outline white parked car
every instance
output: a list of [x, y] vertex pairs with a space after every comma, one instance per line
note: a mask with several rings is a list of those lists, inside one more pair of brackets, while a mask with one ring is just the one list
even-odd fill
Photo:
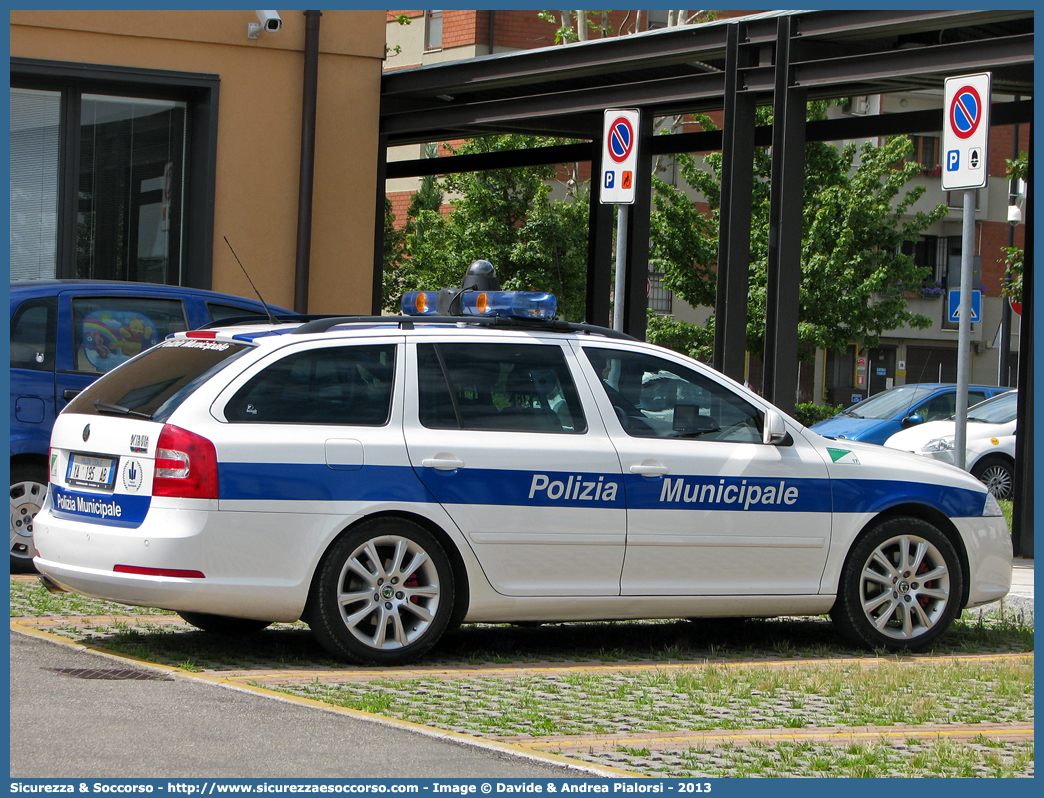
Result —
[[[327, 319], [315, 323], [236, 327], [179, 333], [100, 379], [71, 402], [53, 428], [48, 497], [36, 523], [36, 566], [53, 586], [124, 603], [172, 609], [204, 631], [251, 632], [276, 621], [306, 620], [320, 642], [336, 656], [366, 663], [401, 664], [425, 653], [447, 628], [463, 622], [569, 621], [713, 616], [736, 617], [831, 613], [839, 631], [858, 645], [901, 650], [926, 647], [943, 634], [961, 608], [997, 601], [1010, 589], [1012, 551], [1008, 529], [996, 500], [978, 480], [946, 466], [874, 445], [827, 440], [807, 430], [750, 391], [695, 360], [605, 329], [553, 321], [554, 297], [473, 290], [448, 301], [451, 315]], [[403, 298], [409, 312], [430, 314], [443, 299], [424, 293]]]
[[[1014, 482], [1015, 440], [1017, 424], [1017, 391], [1009, 391], [982, 402], [969, 409], [967, 417], [965, 469], [985, 484], [994, 496], [1001, 499], [1011, 499]], [[930, 422], [894, 434], [886, 441], [885, 446], [911, 452], [951, 464], [955, 463], [954, 451], [955, 421], [951, 418], [946, 420]]]

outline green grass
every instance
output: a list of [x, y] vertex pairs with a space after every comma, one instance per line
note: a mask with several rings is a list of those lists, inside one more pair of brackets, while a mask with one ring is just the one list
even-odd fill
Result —
[[1013, 506], [1013, 502], [1010, 500], [998, 500], [1004, 514], [1009, 530], [1012, 528]]
[[337, 705], [471, 734], [526, 735], [595, 735], [622, 731], [637, 734], [678, 730], [817, 728], [828, 726], [876, 726], [1031, 722], [1033, 718], [1033, 660], [952, 660], [911, 664], [884, 660], [867, 667], [857, 663], [796, 664], [785, 667], [706, 665], [680, 671], [593, 672], [448, 679], [375, 680], [362, 683], [324, 683], [320, 681], [279, 687], [283, 691]]
[[[1007, 742], [994, 747], [944, 739], [912, 743], [868, 742], [844, 746], [823, 744], [783, 742], [777, 745], [721, 746], [663, 751], [656, 769], [643, 762], [635, 762], [634, 769], [644, 775], [675, 778], [718, 777], [827, 777], [860, 778], [969, 777], [1009, 778], [1033, 776], [1034, 747], [1032, 742]], [[582, 757], [589, 761], [620, 766], [610, 755], [589, 754]]]

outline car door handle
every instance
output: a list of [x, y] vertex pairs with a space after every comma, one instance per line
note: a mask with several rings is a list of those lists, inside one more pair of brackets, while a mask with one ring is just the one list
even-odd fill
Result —
[[632, 465], [629, 469], [631, 473], [644, 476], [661, 476], [670, 473], [669, 468], [661, 464], [646, 461], [640, 464]]
[[454, 458], [443, 458], [438, 457], [434, 458], [423, 459], [421, 462], [422, 466], [439, 470], [454, 470], [464, 467], [464, 462]]
[[65, 389], [63, 392], [63, 398], [68, 401], [73, 399], [82, 391], [79, 389]]

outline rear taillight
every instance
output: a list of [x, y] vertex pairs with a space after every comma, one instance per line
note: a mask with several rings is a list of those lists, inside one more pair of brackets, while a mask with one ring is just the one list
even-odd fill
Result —
[[201, 436], [170, 424], [163, 427], [158, 440], [152, 495], [185, 498], [199, 498], [218, 499], [218, 480], [216, 451], [213, 443]]
[[140, 575], [155, 576], [161, 576], [183, 578], [205, 578], [204, 574], [197, 570], [174, 569], [145, 567], [118, 564], [113, 568], [114, 572]]

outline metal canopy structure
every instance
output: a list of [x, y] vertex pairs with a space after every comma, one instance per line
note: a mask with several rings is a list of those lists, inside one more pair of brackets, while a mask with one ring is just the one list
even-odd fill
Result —
[[[388, 147], [516, 132], [584, 139], [584, 143], [508, 153], [380, 163], [378, 192], [383, 201], [385, 178], [591, 160], [593, 173], [599, 169], [602, 111], [608, 107], [637, 107], [645, 119], [691, 112], [726, 111], [724, 131], [653, 137], [651, 124], [639, 137], [640, 157], [647, 161], [660, 154], [722, 150], [729, 168], [723, 191], [718, 338], [714, 365], [732, 377], [743, 376], [747, 250], [743, 238], [744, 217], [749, 217], [749, 187], [752, 146], [778, 144], [771, 127], [754, 128], [753, 108], [774, 103], [777, 116], [791, 106], [791, 126], [811, 142], [942, 130], [942, 111], [914, 112], [806, 123], [792, 108], [802, 100], [942, 88], [944, 78], [953, 74], [991, 69], [995, 96], [1033, 97], [1033, 11], [1024, 9], [989, 11], [786, 11], [533, 50], [514, 52], [386, 72], [383, 76], [380, 130], [382, 156]], [[612, 219], [607, 209], [592, 204], [587, 322], [608, 324]], [[631, 334], [644, 335], [649, 207], [640, 200], [636, 207], [628, 256], [629, 289], [625, 302], [625, 327]], [[797, 311], [786, 301], [768, 337], [783, 356], [787, 353]], [[994, 125], [1032, 121], [1032, 101], [997, 104], [993, 109]], [[768, 397], [788, 406], [789, 386], [777, 382], [795, 379], [786, 356], [766, 382]], [[792, 209], [801, 192], [781, 181], [777, 208]], [[776, 252], [782, 268], [793, 270], [795, 241]], [[380, 309], [380, 255], [375, 257], [373, 310]], [[802, 156], [793, 129], [788, 139], [796, 158]], [[378, 218], [374, 227], [380, 241], [384, 222]], [[639, 164], [638, 175], [650, 173]]]
[[[943, 130], [943, 109], [805, 122], [806, 101], [944, 88], [945, 77], [989, 70], [993, 75], [992, 125], [998, 126], [1032, 122], [1033, 70], [1033, 10], [1008, 10], [837, 10], [773, 11], [735, 19], [385, 72], [382, 77], [377, 207], [384, 207], [385, 179], [590, 160], [593, 174], [600, 173], [602, 115], [605, 108], [640, 108], [636, 189], [626, 256], [627, 288], [623, 301], [625, 331], [640, 338], [645, 334], [652, 157], [673, 152], [723, 152], [714, 367], [742, 382], [744, 375], [754, 146], [774, 147], [771, 192], [764, 394], [785, 411], [794, 408], [796, 390], [804, 143]], [[524, 133], [578, 139], [583, 143], [511, 152], [387, 162], [387, 147], [470, 138], [503, 133]], [[613, 222], [611, 207], [591, 202], [586, 322], [609, 324]], [[724, 110], [723, 130], [654, 137], [653, 118], [681, 114]], [[374, 313], [381, 307], [383, 218], [375, 221]], [[772, 104], [775, 126], [755, 127], [755, 108]], [[1027, 345], [1020, 350], [1020, 376], [1033, 372]], [[1032, 329], [1032, 297], [1024, 296], [1023, 329]], [[1032, 272], [1031, 235], [1027, 235], [1025, 270]], [[1031, 382], [1019, 402], [1032, 402]]]
[[742, 27], [741, 45], [755, 55], [739, 68], [738, 91], [756, 96], [759, 104], [770, 104], [775, 86], [774, 54], [781, 19], [790, 20], [792, 85], [808, 88], [810, 100], [941, 87], [943, 78], [957, 69], [963, 72], [993, 69], [995, 93], [1032, 95], [1033, 10], [973, 11], [803, 11], [771, 12], [748, 17], [547, 48], [485, 56], [466, 60], [386, 72], [382, 79], [381, 131], [390, 146], [519, 131], [567, 137], [590, 138], [599, 134], [602, 109], [626, 105], [656, 116], [723, 109], [729, 30]]

